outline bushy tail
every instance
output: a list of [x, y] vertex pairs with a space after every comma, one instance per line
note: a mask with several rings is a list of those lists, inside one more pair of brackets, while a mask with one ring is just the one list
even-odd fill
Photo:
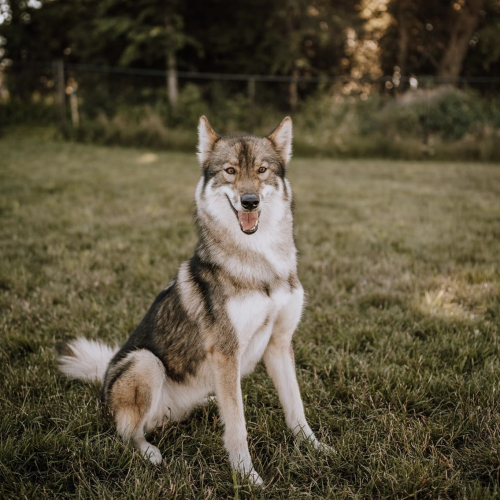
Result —
[[108, 364], [120, 348], [116, 347], [112, 348], [100, 342], [89, 340], [82, 337], [67, 343], [61, 350], [61, 355], [59, 358], [59, 367], [62, 373], [73, 379], [78, 379], [90, 382], [103, 381]]

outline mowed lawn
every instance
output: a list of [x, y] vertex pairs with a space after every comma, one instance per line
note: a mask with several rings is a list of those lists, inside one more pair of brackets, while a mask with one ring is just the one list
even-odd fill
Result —
[[295, 446], [274, 389], [262, 366], [242, 383], [251, 455], [267, 486], [257, 491], [232, 475], [221, 440], [222, 432], [216, 404], [197, 410], [188, 421], [165, 426], [152, 437], [164, 456], [163, 466], [153, 467], [117, 439], [110, 419], [101, 409], [98, 387], [64, 379], [57, 373], [56, 344], [79, 335], [121, 344], [138, 323], [158, 292], [171, 280], [180, 262], [190, 256], [197, 240], [193, 223], [194, 191], [199, 174], [195, 155], [81, 145], [10, 136], [0, 140], [0, 498], [228, 498], [483, 499], [500, 497], [500, 165], [486, 164], [419, 163], [377, 160], [345, 161], [294, 159], [288, 171], [295, 194], [295, 232], [300, 255], [300, 276], [309, 299], [295, 341], [297, 371], [309, 422], [320, 438], [338, 451], [335, 455], [319, 455], [304, 445]]

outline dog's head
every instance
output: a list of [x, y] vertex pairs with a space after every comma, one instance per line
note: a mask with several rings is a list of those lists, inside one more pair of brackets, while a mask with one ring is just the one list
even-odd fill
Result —
[[291, 157], [292, 141], [292, 120], [287, 116], [271, 134], [263, 138], [252, 136], [239, 136], [221, 137], [211, 127], [206, 117], [202, 116], [199, 121], [198, 132], [199, 136], [198, 157], [203, 174], [197, 197], [199, 205], [202, 197], [208, 213], [229, 228], [233, 225], [236, 230], [238, 226], [248, 236], [258, 231], [260, 219], [269, 206], [288, 197], [285, 176], [286, 167]]

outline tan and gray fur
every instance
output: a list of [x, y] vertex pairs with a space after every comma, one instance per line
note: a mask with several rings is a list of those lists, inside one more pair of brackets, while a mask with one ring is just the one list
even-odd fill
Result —
[[203, 116], [199, 123], [199, 158], [202, 174], [196, 190], [196, 215], [199, 239], [193, 258], [181, 264], [177, 275], [158, 296], [137, 328], [120, 350], [81, 338], [69, 343], [60, 359], [60, 369], [70, 377], [86, 380], [101, 379], [103, 401], [112, 412], [119, 435], [138, 449], [155, 464], [162, 461], [160, 450], [146, 440], [145, 434], [166, 420], [181, 420], [214, 393], [225, 428], [224, 441], [232, 467], [256, 485], [263, 481], [253, 467], [248, 447], [240, 379], [252, 372], [262, 358], [275, 386], [284, 409], [287, 425], [298, 437], [307, 438], [315, 447], [328, 449], [317, 441], [306, 420], [295, 371], [292, 336], [301, 318], [304, 292], [297, 275], [296, 249], [293, 236], [292, 191], [285, 175], [291, 155], [292, 139], [292, 122], [288, 117], [267, 137], [242, 136], [220, 137]]

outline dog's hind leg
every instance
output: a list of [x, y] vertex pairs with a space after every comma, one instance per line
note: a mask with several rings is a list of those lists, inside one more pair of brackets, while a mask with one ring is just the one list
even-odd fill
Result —
[[162, 459], [160, 451], [146, 440], [145, 433], [151, 430], [160, 423], [163, 416], [161, 403], [163, 387], [165, 380], [165, 370], [160, 360], [148, 350], [143, 349], [132, 352], [109, 369], [104, 386], [104, 398], [114, 417], [118, 434], [124, 441], [129, 442], [136, 448], [142, 452], [143, 456], [156, 464], [161, 463]]

